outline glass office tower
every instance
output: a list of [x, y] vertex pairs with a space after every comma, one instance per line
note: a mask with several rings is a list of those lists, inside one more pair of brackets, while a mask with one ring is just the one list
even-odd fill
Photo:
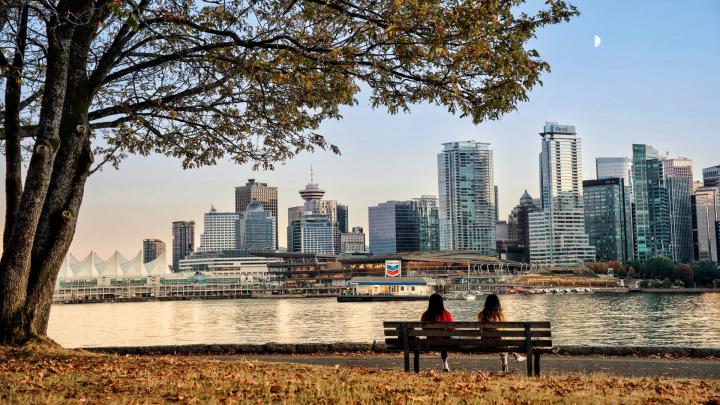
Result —
[[419, 239], [419, 229], [418, 218], [411, 201], [389, 201], [369, 208], [369, 249], [371, 255], [379, 255], [402, 252], [416, 252], [420, 250]]
[[632, 222], [632, 208], [630, 201], [629, 189], [625, 186], [623, 178], [603, 178], [605, 179], [583, 181], [583, 193], [585, 217], [585, 228], [588, 235], [590, 244], [596, 248], [596, 257], [602, 261], [613, 260], [627, 261], [632, 259], [634, 250]]
[[494, 186], [493, 153], [488, 144], [472, 141], [454, 142], [443, 144], [443, 150], [438, 156], [439, 217], [440, 233], [440, 250], [474, 251], [485, 255], [496, 256], [496, 207]]
[[672, 257], [670, 249], [671, 240], [669, 202], [663, 163], [657, 151], [649, 145], [639, 144], [633, 144], [633, 153], [632, 181], [635, 210], [635, 251], [638, 259], [643, 262], [654, 256]]

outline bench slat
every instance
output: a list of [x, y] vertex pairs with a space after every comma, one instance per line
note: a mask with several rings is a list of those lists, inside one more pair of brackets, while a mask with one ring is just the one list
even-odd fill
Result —
[[403, 324], [407, 324], [407, 328], [420, 328], [425, 327], [442, 328], [446, 327], [465, 328], [474, 328], [487, 327], [509, 329], [525, 328], [525, 324], [528, 324], [530, 328], [543, 329], [550, 329], [550, 322], [497, 322], [493, 323], [473, 322], [431, 322], [409, 321], [383, 321], [384, 328], [398, 328]]
[[[477, 329], [463, 330], [448, 330], [414, 329], [408, 331], [408, 336], [425, 336], [440, 337], [463, 336], [488, 337], [525, 337], [524, 331], [520, 330], [509, 330], [505, 331], [499, 330], [481, 330]], [[551, 330], [530, 330], [530, 337], [551, 337]], [[385, 336], [400, 336], [400, 332], [396, 329], [387, 329], [383, 331]]]
[[[412, 339], [409, 343], [412, 350], [417, 349], [422, 350], [437, 351], [441, 350], [464, 351], [508, 349], [525, 350], [525, 340], [508, 340], [464, 339], [446, 339], [440, 340]], [[386, 344], [388, 349], [394, 351], [403, 351], [402, 342], [398, 339], [386, 339]], [[552, 340], [532, 340], [532, 348], [546, 348], [552, 346]]]

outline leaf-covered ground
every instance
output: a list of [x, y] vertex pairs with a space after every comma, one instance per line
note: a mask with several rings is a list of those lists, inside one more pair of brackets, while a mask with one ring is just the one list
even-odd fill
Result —
[[265, 363], [245, 360], [229, 361], [168, 356], [121, 356], [37, 347], [21, 348], [0, 347], [0, 403], [158, 403], [169, 402], [192, 403], [402, 403], [578, 403], [583, 404], [632, 403], [691, 403], [720, 404], [720, 380], [706, 380], [650, 378], [622, 378], [603, 374], [532, 378], [516, 375], [465, 373], [437, 374], [433, 372], [412, 375], [396, 371]]

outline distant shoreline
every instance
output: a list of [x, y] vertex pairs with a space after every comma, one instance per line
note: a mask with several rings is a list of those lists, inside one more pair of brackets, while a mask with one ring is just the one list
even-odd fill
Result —
[[[287, 294], [283, 295], [236, 295], [220, 296], [154, 297], [114, 298], [112, 299], [100, 300], [93, 299], [58, 302], [53, 302], [53, 304], [63, 305], [68, 304], [86, 304], [109, 303], [143, 302], [164, 301], [187, 301], [210, 300], [239, 299], [271, 299], [306, 298], [310, 299], [325, 298], [337, 298], [337, 294]], [[690, 294], [713, 293], [720, 293], [720, 289], [704, 288], [640, 288], [636, 289], [622, 288], [595, 288], [592, 292], [584, 293], [571, 293], [574, 295], [597, 294], [626, 294], [630, 293], [635, 294], [641, 293], [654, 294]], [[564, 295], [562, 294], [546, 293], [548, 294], [526, 294], [529, 295]], [[554, 287], [538, 287], [542, 289], [550, 289]]]

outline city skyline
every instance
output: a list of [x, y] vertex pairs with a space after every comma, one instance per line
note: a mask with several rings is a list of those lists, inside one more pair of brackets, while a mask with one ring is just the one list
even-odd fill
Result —
[[[583, 139], [584, 180], [595, 179], [594, 158], [607, 156], [632, 157], [632, 143], [650, 144], [672, 156], [694, 159], [694, 178], [702, 179], [702, 168], [720, 164], [716, 156], [720, 118], [714, 112], [714, 95], [720, 86], [720, 78], [709, 73], [720, 70], [720, 55], [710, 52], [720, 32], [720, 13], [712, 3], [699, 1], [655, 7], [651, 1], [626, 4], [627, 13], [617, 14], [618, 3], [579, 1], [581, 16], [571, 23], [546, 29], [540, 39], [533, 43], [552, 65], [552, 72], [542, 77], [544, 84], [530, 93], [530, 101], [519, 105], [518, 110], [497, 121], [473, 126], [470, 120], [452, 116], [443, 108], [425, 105], [412, 107], [412, 113], [389, 116], [385, 111], [368, 108], [367, 93], [360, 94], [358, 107], [341, 109], [345, 119], [323, 123], [320, 131], [343, 151], [343, 157], [324, 152], [301, 155], [270, 172], [252, 171], [250, 167], [227, 164], [183, 172], [177, 160], [158, 156], [127, 158], [119, 171], [109, 169], [90, 177], [71, 252], [81, 256], [92, 250], [108, 257], [116, 248], [126, 254], [141, 250], [143, 238], [157, 238], [170, 245], [172, 220], [195, 220], [199, 225], [203, 214], [213, 202], [220, 211], [233, 211], [234, 187], [243, 185], [251, 177], [279, 188], [279, 230], [285, 229], [287, 208], [296, 204], [296, 191], [308, 182], [310, 164], [315, 166], [317, 181], [337, 199], [350, 206], [349, 225], [367, 227], [367, 207], [384, 201], [437, 193], [434, 156], [440, 143], [473, 139], [491, 144], [495, 154], [496, 183], [499, 187], [500, 219], [504, 219], [526, 189], [532, 196], [539, 196], [537, 180], [537, 126], [546, 121], [574, 123]], [[592, 35], [598, 33], [604, 41], [597, 49], [592, 47]], [[640, 24], [635, 16], [641, 13], [647, 16]]]

